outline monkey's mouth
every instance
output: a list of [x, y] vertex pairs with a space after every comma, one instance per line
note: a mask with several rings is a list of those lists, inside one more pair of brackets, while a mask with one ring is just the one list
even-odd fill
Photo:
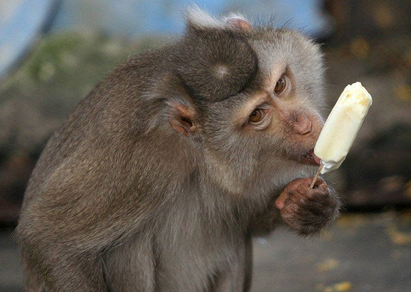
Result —
[[320, 158], [319, 158], [315, 155], [313, 150], [311, 150], [306, 153], [302, 155], [300, 160], [303, 164], [316, 165], [320, 165]]

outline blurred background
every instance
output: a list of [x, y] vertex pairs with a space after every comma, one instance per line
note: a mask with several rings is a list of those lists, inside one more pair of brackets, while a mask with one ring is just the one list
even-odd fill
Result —
[[255, 241], [255, 259], [253, 291], [325, 291], [411, 291], [411, 23], [411, 0], [405, 0], [238, 0], [210, 1], [158, 0], [0, 0], [0, 292], [22, 291], [22, 277], [17, 248], [12, 236], [27, 182], [35, 163], [52, 132], [72, 109], [110, 69], [132, 54], [169, 42], [184, 30], [184, 11], [192, 2], [217, 16], [231, 11], [243, 13], [251, 21], [273, 18], [275, 27], [287, 25], [312, 37], [323, 46], [327, 70], [326, 78], [327, 104], [330, 110], [346, 84], [360, 81], [373, 96], [374, 102], [352, 149], [341, 168], [327, 176], [345, 201], [344, 214], [333, 228], [316, 238], [300, 238], [285, 230], [276, 231], [271, 237]]

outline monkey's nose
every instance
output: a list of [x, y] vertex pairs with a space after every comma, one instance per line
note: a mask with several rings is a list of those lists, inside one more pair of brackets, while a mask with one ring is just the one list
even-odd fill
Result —
[[293, 128], [296, 134], [305, 135], [311, 133], [312, 129], [312, 123], [310, 119], [304, 114], [298, 114], [297, 116], [296, 114], [294, 125], [293, 123]]

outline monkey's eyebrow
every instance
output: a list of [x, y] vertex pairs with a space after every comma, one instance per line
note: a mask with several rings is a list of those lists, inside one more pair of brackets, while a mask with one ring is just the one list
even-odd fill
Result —
[[271, 95], [268, 91], [264, 90], [262, 90], [259, 92], [254, 94], [249, 98], [247, 99], [246, 104], [243, 108], [243, 110], [241, 111], [244, 116], [248, 116], [255, 108], [263, 104], [272, 102], [271, 101]]
[[261, 91], [263, 91], [267, 97], [267, 100], [271, 100], [271, 99], [273, 95], [276, 84], [281, 77], [287, 73], [288, 69], [288, 65], [285, 65], [280, 68], [276, 68], [276, 72], [272, 73], [271, 75], [267, 76], [263, 83], [263, 86], [261, 87]]
[[287, 73], [288, 69], [289, 71], [289, 66], [290, 65], [286, 64], [283, 69], [282, 73], [281, 73], [280, 77]]
[[282, 68], [281, 66], [282, 70], [277, 72], [281, 72], [280, 73], [279, 75], [278, 73], [274, 75], [276, 77], [275, 80], [276, 81], [280, 78], [285, 74], [286, 74], [289, 69], [288, 64], [283, 64]]
[[272, 92], [277, 81], [285, 74], [286, 74], [289, 69], [289, 67], [287, 63], [286, 62], [276, 63], [272, 70], [269, 74], [267, 78], [264, 82], [264, 89], [268, 92]]

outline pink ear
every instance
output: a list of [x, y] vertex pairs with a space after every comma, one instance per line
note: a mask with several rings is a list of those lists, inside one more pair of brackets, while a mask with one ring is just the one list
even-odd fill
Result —
[[226, 19], [226, 23], [234, 28], [245, 31], [251, 31], [252, 29], [252, 25], [247, 21], [241, 18], [237, 17], [231, 17], [233, 18], [228, 18]]
[[196, 127], [193, 122], [194, 118], [194, 111], [190, 108], [180, 103], [174, 103], [170, 106], [172, 106], [169, 117], [169, 122], [173, 129], [182, 134], [188, 136], [194, 134], [196, 130]]

